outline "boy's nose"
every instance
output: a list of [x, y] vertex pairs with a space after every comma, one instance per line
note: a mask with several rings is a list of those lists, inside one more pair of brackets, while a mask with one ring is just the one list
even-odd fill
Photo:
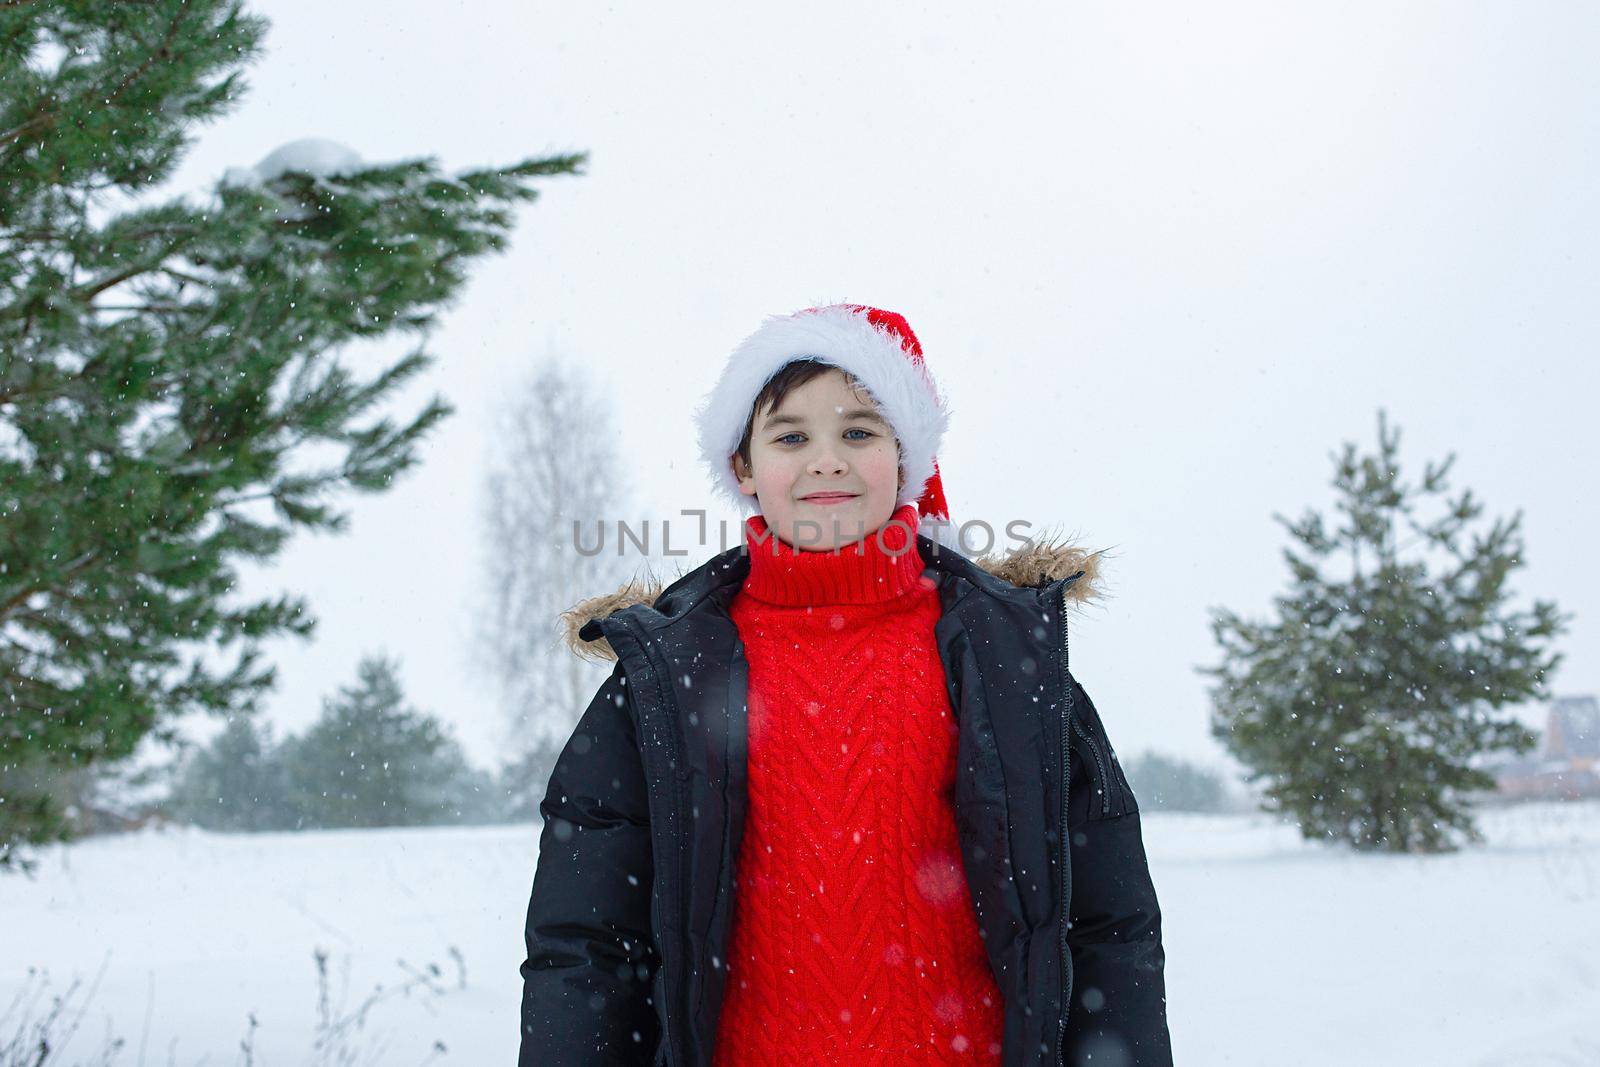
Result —
[[824, 451], [815, 458], [810, 466], [810, 471], [817, 474], [842, 471], [847, 467], [841, 457], [830, 451]]

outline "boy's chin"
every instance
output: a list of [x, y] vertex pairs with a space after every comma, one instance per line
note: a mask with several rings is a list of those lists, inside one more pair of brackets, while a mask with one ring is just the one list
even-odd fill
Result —
[[823, 509], [802, 506], [790, 512], [791, 528], [774, 530], [778, 537], [791, 547], [803, 550], [826, 550], [856, 543], [876, 533], [886, 521], [874, 523], [861, 515], [829, 514], [835, 509]]

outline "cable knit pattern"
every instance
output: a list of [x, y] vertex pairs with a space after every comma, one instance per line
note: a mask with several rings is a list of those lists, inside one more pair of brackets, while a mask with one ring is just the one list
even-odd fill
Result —
[[715, 1067], [787, 1067], [792, 1064], [901, 1065], [999, 1063], [1004, 1009], [987, 960], [961, 864], [952, 801], [956, 767], [956, 726], [933, 633], [940, 611], [938, 595], [912, 540], [918, 520], [916, 504], [906, 504], [880, 532], [837, 551], [798, 551], [771, 535], [761, 514], [745, 520], [752, 569], [730, 609], [745, 646], [748, 669], [748, 805], [737, 865], [727, 983], [714, 1052]]

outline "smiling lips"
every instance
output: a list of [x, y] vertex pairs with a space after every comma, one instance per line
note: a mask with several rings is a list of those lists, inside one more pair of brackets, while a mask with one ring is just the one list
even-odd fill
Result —
[[800, 498], [806, 502], [819, 505], [836, 504], [855, 498], [856, 494], [828, 492], [812, 494]]

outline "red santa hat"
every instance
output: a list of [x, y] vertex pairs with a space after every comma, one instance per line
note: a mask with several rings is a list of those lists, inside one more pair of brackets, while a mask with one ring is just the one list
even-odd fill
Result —
[[717, 490], [743, 511], [755, 512], [757, 499], [742, 493], [730, 465], [750, 417], [755, 399], [770, 378], [792, 360], [807, 358], [831, 364], [857, 379], [869, 392], [897, 438], [905, 479], [895, 504], [917, 503], [920, 530], [946, 547], [961, 551], [948, 512], [936, 456], [950, 413], [925, 363], [921, 346], [903, 315], [863, 305], [840, 303], [771, 317], [733, 350], [718, 381], [696, 414], [701, 452]]

